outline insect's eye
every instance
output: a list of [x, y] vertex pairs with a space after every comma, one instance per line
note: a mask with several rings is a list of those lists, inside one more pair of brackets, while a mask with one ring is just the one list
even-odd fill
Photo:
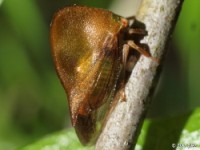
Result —
[[121, 17], [117, 15], [113, 14], [112, 15], [112, 19], [116, 22], [121, 22]]

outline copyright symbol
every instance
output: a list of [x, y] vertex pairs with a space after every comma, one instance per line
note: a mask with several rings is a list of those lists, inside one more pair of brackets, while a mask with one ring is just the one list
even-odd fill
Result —
[[174, 142], [172, 145], [172, 148], [176, 148], [176, 144]]

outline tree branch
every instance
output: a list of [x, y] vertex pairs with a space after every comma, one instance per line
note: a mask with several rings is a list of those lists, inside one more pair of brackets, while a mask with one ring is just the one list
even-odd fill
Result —
[[[150, 102], [149, 94], [151, 94], [152, 85], [156, 83], [157, 74], [156, 71], [158, 68], [158, 64], [150, 59], [141, 56], [139, 60], [135, 66], [133, 70], [129, 80], [126, 85], [125, 90], [126, 98], [126, 102], [119, 101], [116, 106], [112, 111], [102, 132], [96, 144], [96, 150], [127, 150], [136, 145], [138, 135], [140, 131], [142, 124], [144, 120], [147, 109]], [[161, 60], [165, 53], [167, 44], [170, 38], [183, 2], [183, 0], [143, 0], [142, 4], [136, 17], [138, 20], [145, 24], [148, 35], [140, 42], [147, 44], [150, 50], [151, 55]]]

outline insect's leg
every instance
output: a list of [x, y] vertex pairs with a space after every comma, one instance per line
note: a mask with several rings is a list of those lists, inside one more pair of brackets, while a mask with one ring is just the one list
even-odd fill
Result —
[[122, 68], [124, 77], [125, 75], [125, 73], [126, 71], [131, 72], [137, 60], [136, 56], [132, 55], [134, 56], [130, 56], [128, 60], [127, 59], [129, 54], [130, 48], [131, 47], [127, 44], [124, 44], [123, 47], [122, 51], [123, 51], [122, 57], [123, 55], [122, 59], [123, 65], [123, 70]]
[[146, 34], [147, 36], [147, 31], [141, 28], [129, 28], [128, 30], [128, 34], [131, 34], [129, 35], [134, 34], [145, 36]]
[[147, 51], [140, 47], [136, 44], [135, 43], [134, 41], [130, 40], [127, 42], [128, 45], [136, 50], [143, 55], [147, 57], [152, 59], [154, 61], [158, 63], [159, 63], [159, 60], [158, 59], [151, 56], [150, 53], [147, 52]]
[[148, 52], [137, 45], [134, 41], [130, 40], [127, 42], [128, 45], [136, 50], [140, 53], [147, 57], [151, 57], [151, 56]]
[[122, 76], [121, 89], [123, 90], [119, 91], [122, 93], [120, 93], [122, 101], [126, 101], [125, 90], [125, 78], [126, 68], [127, 60], [129, 52], [129, 48], [130, 48], [128, 44], [124, 44], [123, 46], [122, 53]]
[[128, 44], [124, 44], [123, 46], [122, 53], [122, 57], [123, 55], [122, 59], [124, 71], [125, 73], [125, 67], [126, 65], [129, 52], [129, 45]]
[[138, 59], [137, 56], [133, 55], [131, 55], [128, 60], [126, 64], [126, 71], [128, 72], [132, 72], [133, 69]]

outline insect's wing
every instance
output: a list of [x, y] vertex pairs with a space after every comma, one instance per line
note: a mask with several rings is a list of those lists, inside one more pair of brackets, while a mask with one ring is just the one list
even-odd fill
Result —
[[111, 12], [99, 9], [76, 6], [71, 7], [67, 7], [59, 11], [55, 16], [51, 25], [51, 41], [52, 53], [57, 72], [67, 93], [72, 122], [75, 127], [78, 134], [83, 143], [87, 143], [96, 130], [96, 123], [100, 118], [101, 107], [104, 103], [108, 104], [107, 100], [112, 93], [112, 90], [115, 86], [119, 70], [120, 56], [117, 35], [122, 25], [116, 20]]
[[105, 39], [106, 41], [102, 48], [101, 55], [97, 61], [95, 63], [93, 69], [94, 73], [93, 80], [92, 82], [90, 78], [87, 78], [82, 82], [87, 83], [90, 85], [89, 83], [93, 82], [91, 87], [86, 94], [86, 98], [80, 107], [78, 112], [77, 119], [75, 126], [78, 136], [82, 139], [83, 143], [91, 142], [91, 140], [95, 140], [95, 139], [98, 135], [98, 131], [102, 128], [98, 128], [101, 126], [96, 126], [101, 124], [103, 119], [105, 119], [105, 113], [109, 110], [111, 99], [112, 101], [115, 91], [117, 82], [119, 78], [119, 74], [121, 69], [120, 62], [121, 58], [119, 54], [119, 50], [117, 46], [117, 39], [116, 39], [112, 37], [109, 37]]

